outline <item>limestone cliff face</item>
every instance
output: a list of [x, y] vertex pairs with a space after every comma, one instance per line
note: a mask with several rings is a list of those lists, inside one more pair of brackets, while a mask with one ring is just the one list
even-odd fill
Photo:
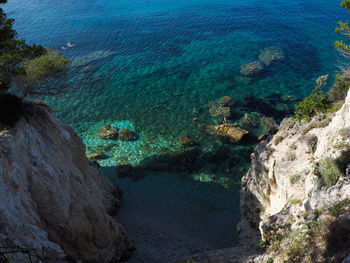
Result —
[[[13, 129], [0, 132], [0, 248], [0, 254], [13, 250], [25, 251], [31, 254], [33, 258], [39, 258], [46, 262], [61, 262], [73, 260], [81, 260], [85, 262], [118, 262], [123, 259], [129, 254], [131, 247], [122, 226], [116, 223], [111, 215], [117, 211], [119, 200], [120, 191], [112, 186], [106, 177], [102, 174], [97, 165], [88, 160], [85, 156], [85, 147], [81, 140], [70, 127], [59, 121], [50, 111], [47, 106], [40, 104], [26, 105], [26, 115]], [[4, 253], [11, 262], [29, 262], [28, 255], [24, 253]]]
[[[324, 222], [330, 208], [347, 198], [350, 198], [350, 181], [349, 168], [345, 169], [350, 162], [349, 154], [350, 130], [350, 93], [349, 93], [342, 108], [336, 113], [325, 116], [317, 116], [309, 123], [299, 123], [287, 118], [281, 124], [278, 133], [259, 144], [251, 156], [251, 167], [248, 173], [242, 178], [243, 187], [241, 195], [241, 207], [242, 219], [239, 229], [242, 239], [252, 238], [255, 234], [247, 230], [258, 229], [263, 240], [268, 240], [272, 238], [285, 237], [287, 232], [300, 229], [301, 225], [316, 218], [315, 214], [323, 216]], [[332, 185], [326, 185], [321, 183], [319, 167], [323, 160], [339, 160], [341, 158], [344, 166], [344, 174]], [[346, 220], [347, 227], [349, 226], [350, 214], [345, 214]], [[308, 262], [322, 262], [315, 258]]]

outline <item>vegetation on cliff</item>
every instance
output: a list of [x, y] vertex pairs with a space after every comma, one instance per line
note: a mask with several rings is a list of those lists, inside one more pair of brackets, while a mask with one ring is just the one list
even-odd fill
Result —
[[[16, 98], [12, 95], [8, 95], [9, 89], [13, 93], [21, 97], [25, 97], [31, 94], [52, 94], [52, 89], [45, 85], [46, 81], [58, 76], [66, 71], [69, 64], [69, 60], [63, 56], [57, 51], [54, 52], [40, 45], [29, 45], [23, 40], [17, 40], [17, 33], [13, 28], [14, 20], [7, 17], [6, 13], [0, 7], [0, 99], [1, 103], [0, 110], [0, 124], [8, 126], [12, 126], [18, 119], [21, 115], [21, 100]], [[5, 4], [8, 0], [0, 0], [0, 4]]]

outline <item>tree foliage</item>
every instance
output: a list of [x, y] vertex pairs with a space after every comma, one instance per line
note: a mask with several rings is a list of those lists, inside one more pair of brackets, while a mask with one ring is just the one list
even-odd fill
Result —
[[322, 91], [321, 88], [327, 84], [328, 75], [324, 75], [319, 77], [316, 81], [316, 86], [310, 95], [296, 105], [295, 118], [300, 121], [304, 119], [304, 120], [309, 121], [314, 116], [319, 113], [327, 113], [333, 110], [334, 106], [332, 105], [328, 94]]
[[329, 99], [332, 101], [330, 102], [335, 102], [339, 101], [344, 100], [348, 92], [350, 84], [350, 76], [348, 71], [346, 71], [343, 75], [337, 74], [336, 79], [334, 84], [328, 93], [329, 95]]
[[325, 113], [329, 112], [332, 108], [332, 106], [328, 98], [327, 94], [322, 91], [319, 86], [316, 86], [312, 92], [312, 94], [307, 97], [301, 102], [299, 102], [296, 106], [295, 114], [295, 118], [300, 121], [304, 119], [307, 121], [311, 121], [309, 120], [318, 113]]
[[[348, 23], [348, 21], [338, 21], [337, 27], [335, 28], [335, 32], [339, 34], [343, 35], [347, 38], [350, 38], [350, 27]], [[334, 46], [340, 51], [346, 53], [344, 54], [349, 54], [350, 52], [350, 46], [347, 44], [342, 40], [338, 40], [334, 42]], [[341, 7], [345, 9], [350, 13], [350, 0], [342, 0], [342, 2], [340, 4]]]
[[[14, 83], [18, 84], [21, 83], [21, 88], [27, 87], [30, 90], [25, 90], [22, 95], [29, 95], [33, 88], [41, 84], [46, 80], [56, 74], [65, 71], [70, 62], [57, 51], [53, 52], [39, 45], [29, 45], [23, 40], [17, 40], [17, 33], [13, 28], [14, 19], [9, 19], [3, 9], [0, 7], [0, 94], [6, 92]], [[0, 4], [5, 4], [7, 0], [0, 0]]]

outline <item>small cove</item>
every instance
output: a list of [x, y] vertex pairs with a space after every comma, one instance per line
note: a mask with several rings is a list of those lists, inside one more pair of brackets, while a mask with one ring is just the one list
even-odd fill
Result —
[[[346, 15], [333, 1], [307, 1], [295, 0], [284, 3], [277, 1], [196, 1], [111, 1], [102, 0], [56, 1], [36, 0], [32, 1], [14, 0], [5, 5], [9, 16], [16, 19], [15, 27], [21, 38], [25, 38], [30, 43], [36, 43], [57, 49], [70, 41], [77, 46], [61, 52], [73, 61], [70, 70], [62, 83], [68, 87], [66, 92], [56, 97], [42, 98], [54, 111], [62, 121], [72, 126], [83, 139], [89, 154], [103, 149], [107, 157], [99, 162], [105, 174], [125, 192], [121, 207], [124, 214], [143, 219], [155, 225], [211, 248], [231, 247], [236, 241], [235, 229], [239, 219], [239, 201], [240, 179], [249, 168], [250, 156], [257, 142], [257, 137], [264, 132], [264, 125], [249, 126], [250, 136], [239, 144], [224, 142], [206, 132], [206, 126], [222, 123], [222, 118], [210, 113], [210, 104], [225, 96], [230, 96], [235, 102], [231, 108], [230, 122], [245, 126], [246, 113], [262, 118], [272, 118], [277, 122], [292, 113], [296, 102], [310, 93], [318, 76], [329, 73], [331, 85], [341, 60], [331, 46], [337, 36], [332, 32], [337, 21]], [[243, 77], [239, 66], [257, 60], [263, 49], [276, 45], [284, 51], [285, 59], [270, 65], [254, 78]], [[103, 140], [96, 137], [97, 130], [106, 123], [119, 128], [127, 128], [137, 133], [139, 139], [134, 142], [124, 142], [120, 140]], [[114, 166], [124, 162], [134, 165], [133, 178], [118, 178]], [[199, 144], [191, 148], [184, 148], [179, 143], [179, 138], [187, 134]]]

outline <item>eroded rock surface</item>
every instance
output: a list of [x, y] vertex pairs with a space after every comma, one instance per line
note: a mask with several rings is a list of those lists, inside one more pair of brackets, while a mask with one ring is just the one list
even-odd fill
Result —
[[[81, 260], [85, 262], [118, 262], [127, 257], [132, 249], [122, 226], [115, 222], [110, 214], [115, 213], [119, 203], [119, 191], [113, 187], [106, 177], [100, 171], [97, 164], [87, 159], [83, 142], [70, 127], [58, 121], [46, 106], [33, 104], [26, 106], [26, 116], [12, 130], [0, 131], [0, 246], [16, 246], [27, 249], [46, 262], [63, 262], [71, 260]], [[20, 253], [7, 254], [10, 262], [29, 262], [27, 256]]]
[[[350, 127], [350, 93], [343, 106], [337, 113], [324, 116], [318, 115], [309, 123], [304, 122], [299, 123], [291, 119], [284, 119], [277, 134], [268, 137], [259, 144], [251, 156], [251, 167], [247, 175], [242, 178], [243, 187], [241, 195], [241, 203], [242, 221], [248, 222], [250, 227], [257, 230], [257, 234], [265, 241], [277, 240], [282, 243], [283, 238], [288, 240], [292, 233], [297, 236], [299, 232], [315, 231], [313, 224], [318, 224], [322, 230], [318, 235], [318, 245], [307, 249], [315, 252], [314, 256], [307, 252], [302, 258], [299, 254], [293, 256], [298, 258], [291, 262], [340, 262], [343, 253], [350, 253], [350, 251], [333, 251], [334, 241], [328, 237], [332, 231], [330, 225], [337, 225], [337, 220], [343, 220], [345, 226], [347, 221], [347, 215], [340, 216], [349, 210], [348, 202], [342, 207], [344, 200], [350, 199], [350, 180], [348, 168], [350, 157], [348, 145], [350, 138], [344, 131]], [[334, 179], [332, 184], [327, 184], [322, 171], [329, 168], [320, 168], [324, 159], [334, 161], [334, 169], [338, 169], [340, 176]], [[282, 262], [286, 260], [286, 256], [277, 254], [274, 262]], [[342, 228], [342, 233], [346, 236], [350, 234], [346, 228]], [[350, 239], [344, 237], [342, 241], [345, 245]], [[245, 234], [243, 228], [241, 226], [241, 234]], [[323, 250], [316, 248], [324, 246]], [[333, 210], [340, 211], [334, 214]]]

